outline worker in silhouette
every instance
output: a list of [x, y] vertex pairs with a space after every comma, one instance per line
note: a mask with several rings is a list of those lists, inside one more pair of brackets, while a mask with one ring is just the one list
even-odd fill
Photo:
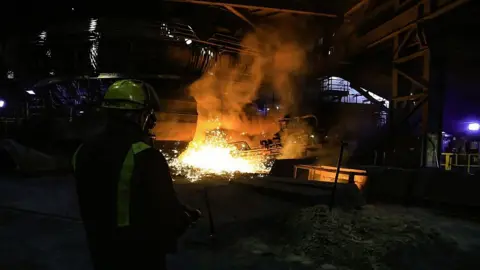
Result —
[[288, 125], [291, 117], [289, 116], [291, 115], [287, 114], [283, 118], [279, 120], [280, 128], [280, 130], [276, 133], [273, 136], [273, 144], [277, 146], [282, 146], [282, 136], [285, 136], [288, 129]]
[[95, 138], [79, 146], [74, 154], [72, 162], [77, 185], [77, 190], [81, 216], [86, 230], [88, 244], [95, 269], [165, 269], [165, 255], [175, 251], [177, 239], [200, 215], [199, 211], [188, 208], [179, 202], [174, 190], [168, 165], [163, 155], [149, 144], [148, 131], [154, 127], [156, 121], [152, 104], [152, 91], [144, 82], [131, 80], [121, 80], [112, 84], [106, 92], [102, 106], [107, 111], [108, 122], [104, 132]]

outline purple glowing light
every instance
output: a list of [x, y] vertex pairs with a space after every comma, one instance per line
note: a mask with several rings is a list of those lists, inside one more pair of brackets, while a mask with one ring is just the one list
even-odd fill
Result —
[[480, 129], [480, 124], [478, 123], [469, 123], [468, 126], [468, 130], [471, 131], [479, 131]]
[[1, 99], [0, 100], [0, 108], [3, 108], [5, 105], [5, 101]]

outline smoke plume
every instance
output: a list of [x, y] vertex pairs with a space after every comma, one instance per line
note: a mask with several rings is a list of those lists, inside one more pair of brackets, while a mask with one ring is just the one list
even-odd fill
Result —
[[[220, 54], [215, 63], [203, 76], [189, 87], [190, 95], [194, 97], [197, 103], [198, 121], [194, 140], [202, 140], [206, 130], [214, 128], [220, 122], [222, 128], [228, 131], [232, 141], [243, 140], [253, 143], [262, 137], [269, 138], [279, 129], [277, 120], [287, 113], [293, 112], [299, 101], [299, 92], [296, 88], [297, 78], [306, 73], [306, 54], [309, 48], [299, 34], [298, 29], [292, 27], [293, 23], [289, 23], [285, 22], [260, 26], [254, 31], [246, 35], [242, 41], [242, 45], [253, 52], [238, 55]], [[272, 93], [279, 99], [279, 109], [271, 107], [267, 117], [259, 116], [256, 108], [252, 108], [250, 104], [263, 92]], [[216, 118], [217, 121], [208, 121]]]
[[308, 156], [306, 146], [310, 144], [316, 140], [313, 130], [311, 125], [304, 121], [291, 120], [287, 125], [286, 128], [281, 131], [280, 134], [282, 142], [282, 146], [281, 154], [277, 159], [295, 159], [304, 157]]

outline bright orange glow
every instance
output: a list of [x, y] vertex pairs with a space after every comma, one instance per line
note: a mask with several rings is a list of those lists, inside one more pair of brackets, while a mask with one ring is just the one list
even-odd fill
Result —
[[228, 143], [226, 133], [218, 127], [216, 129], [208, 131], [204, 140], [195, 140], [190, 143], [185, 151], [177, 158], [173, 160], [170, 165], [180, 174], [185, 176], [192, 181], [200, 180], [202, 176], [211, 175], [232, 176], [236, 173], [268, 173], [270, 167], [267, 163], [266, 157], [262, 155], [246, 155], [242, 153], [243, 151]]

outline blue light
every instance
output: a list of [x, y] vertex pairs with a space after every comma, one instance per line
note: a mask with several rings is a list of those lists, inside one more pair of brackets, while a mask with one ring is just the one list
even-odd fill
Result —
[[468, 126], [468, 130], [471, 131], [479, 131], [480, 129], [480, 124], [478, 123], [469, 123]]
[[6, 104], [4, 100], [0, 99], [0, 108], [1, 108], [5, 107], [5, 103]]

